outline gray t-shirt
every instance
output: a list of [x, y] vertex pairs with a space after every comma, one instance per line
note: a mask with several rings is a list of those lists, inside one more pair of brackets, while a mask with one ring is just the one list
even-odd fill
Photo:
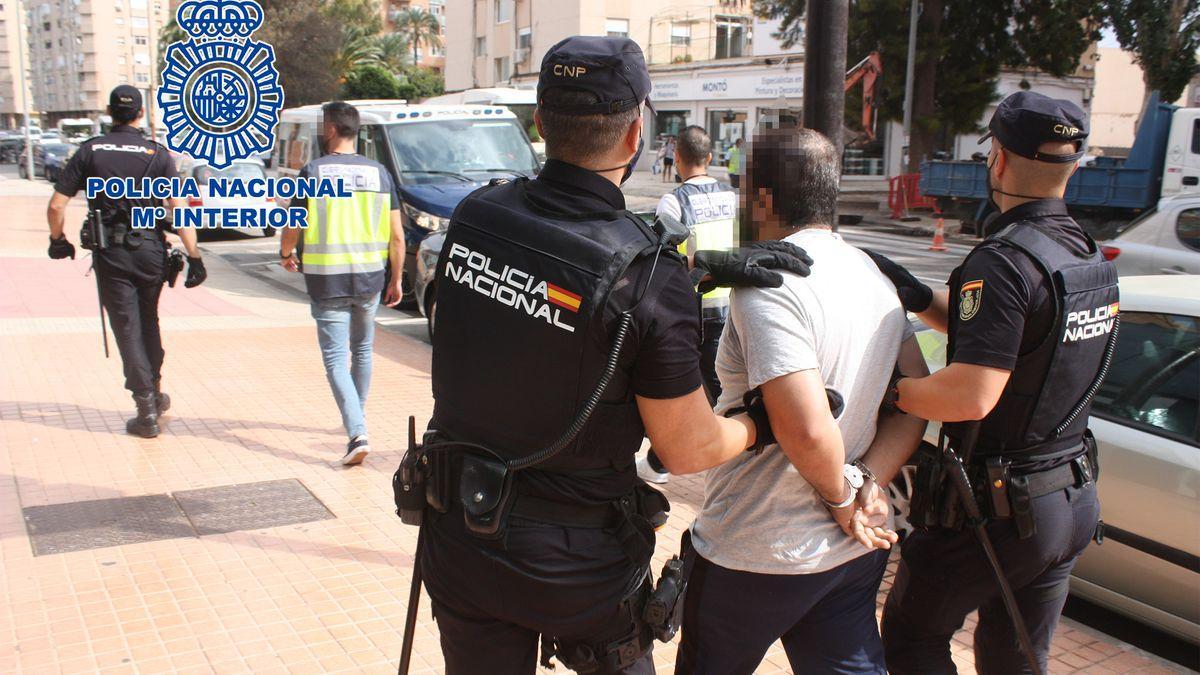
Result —
[[[848, 462], [863, 456], [874, 438], [879, 407], [903, 341], [912, 331], [893, 287], [865, 254], [829, 230], [808, 228], [785, 239], [807, 250], [815, 261], [809, 278], [788, 275], [779, 289], [737, 289], [732, 293], [729, 317], [720, 342], [716, 364], [723, 391], [717, 405], [718, 413], [741, 404], [744, 393], [774, 378], [817, 368], [825, 384], [842, 394], [847, 404], [839, 423]], [[839, 529], [814, 490], [774, 444], [757, 456], [747, 453], [707, 472], [704, 504], [692, 528], [696, 550], [707, 559], [726, 568], [765, 574], [806, 574], [826, 571], [869, 552]]]

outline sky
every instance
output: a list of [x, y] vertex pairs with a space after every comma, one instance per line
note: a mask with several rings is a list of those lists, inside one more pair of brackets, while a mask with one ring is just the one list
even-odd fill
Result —
[[1107, 27], [1102, 30], [1102, 36], [1098, 47], [1107, 48], [1119, 48], [1120, 45], [1113, 31], [1110, 27]]

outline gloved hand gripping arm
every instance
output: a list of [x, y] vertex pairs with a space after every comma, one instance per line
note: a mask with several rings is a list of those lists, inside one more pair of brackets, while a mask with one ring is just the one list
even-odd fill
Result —
[[918, 279], [905, 268], [879, 253], [869, 249], [862, 249], [897, 289], [897, 294], [905, 310], [917, 314], [926, 324], [942, 333], [947, 331], [949, 299], [948, 291], [944, 289], [935, 291]]
[[789, 272], [804, 277], [810, 274], [813, 261], [803, 249], [789, 242], [777, 241], [754, 242], [748, 246], [727, 251], [705, 250], [697, 251], [693, 257], [693, 279], [700, 293], [706, 293], [716, 287], [742, 287], [779, 288], [783, 282], [782, 272]]

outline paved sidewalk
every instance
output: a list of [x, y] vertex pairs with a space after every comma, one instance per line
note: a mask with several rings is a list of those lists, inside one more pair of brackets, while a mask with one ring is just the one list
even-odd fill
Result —
[[[392, 332], [379, 331], [368, 418], [374, 452], [359, 469], [337, 465], [345, 441], [323, 371], [306, 302], [208, 256], [209, 281], [198, 289], [165, 289], [162, 311], [166, 351], [165, 386], [174, 399], [160, 438], [146, 441], [123, 434], [133, 404], [123, 389], [119, 358], [103, 359], [86, 251], [73, 262], [45, 258], [44, 192], [0, 180], [0, 200], [7, 222], [0, 235], [0, 584], [0, 672], [256, 673], [279, 672], [393, 672], [398, 657], [416, 534], [393, 515], [390, 478], [403, 450], [406, 418], [413, 414], [422, 426], [431, 412], [428, 345]], [[1091, 630], [1065, 620], [1055, 640], [1052, 673], [1173, 672], [1169, 667]], [[655, 569], [675, 550], [703, 495], [699, 478], [674, 479], [667, 490], [674, 505], [671, 522], [660, 536]], [[422, 606], [415, 672], [442, 672], [437, 633], [425, 601]], [[964, 671], [971, 670], [970, 632], [955, 638], [955, 659]], [[790, 672], [778, 645], [758, 672]], [[660, 672], [671, 672], [674, 648], [662, 645], [656, 652]], [[79, 223], [83, 207], [76, 201], [67, 222]], [[67, 228], [77, 243], [77, 226]]]

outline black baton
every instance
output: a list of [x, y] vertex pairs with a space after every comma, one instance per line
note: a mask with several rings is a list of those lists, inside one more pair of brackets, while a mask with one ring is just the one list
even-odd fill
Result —
[[[999, 586], [1004, 604], [1014, 627], [1019, 643], [1033, 675], [1043, 675], [1029, 633], [1010, 585], [1003, 571], [985, 526], [985, 521], [974, 495], [963, 461], [948, 442], [943, 453], [948, 463], [948, 472], [967, 517], [982, 548]], [[969, 461], [978, 439], [980, 422], [976, 421], [969, 424], [962, 446], [963, 457]]]
[[[418, 539], [414, 556], [413, 571], [408, 602], [405, 627], [402, 644], [402, 653], [398, 668], [398, 675], [408, 675], [410, 667], [417, 620], [417, 616], [422, 584], [422, 577], [421, 560], [423, 553], [425, 530], [424, 518], [422, 518], [418, 531]], [[410, 416], [408, 434], [410, 452], [416, 445], [415, 418]]]
[[93, 237], [96, 247], [92, 254], [92, 265], [91, 270], [95, 277], [99, 309], [100, 323], [102, 331], [102, 339], [105, 357], [110, 358], [105, 317], [105, 309], [103, 303], [101, 283], [96, 265], [96, 252], [107, 248], [106, 235], [99, 210], [94, 210], [88, 220], [90, 226], [93, 230]]

